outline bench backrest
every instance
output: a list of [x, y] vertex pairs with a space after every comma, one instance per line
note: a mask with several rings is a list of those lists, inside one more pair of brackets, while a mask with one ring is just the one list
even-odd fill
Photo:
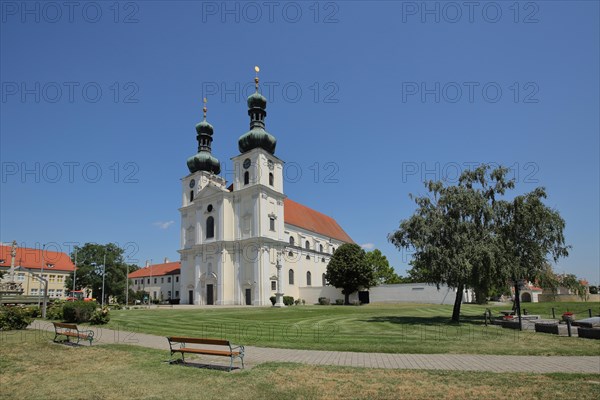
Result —
[[216, 339], [206, 338], [202, 338], [180, 337], [169, 337], [167, 338], [170, 342], [181, 343], [202, 344], [213, 345], [230, 346], [230, 342], [227, 340]]
[[54, 326], [58, 328], [72, 329], [76, 330], [78, 329], [76, 324], [63, 323], [57, 322], [53, 322]]

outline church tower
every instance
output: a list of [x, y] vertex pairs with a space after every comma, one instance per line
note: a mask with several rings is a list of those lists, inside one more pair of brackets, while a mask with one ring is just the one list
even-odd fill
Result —
[[275, 156], [276, 138], [267, 131], [265, 123], [267, 100], [259, 91], [258, 67], [255, 67], [255, 92], [248, 97], [247, 102], [250, 121], [250, 130], [241, 136], [238, 141], [239, 155], [232, 158], [235, 174], [233, 185], [236, 238], [242, 246], [240, 256], [235, 260], [244, 297], [242, 304], [263, 305], [269, 304], [272, 289], [269, 285], [276, 277], [277, 250], [285, 247], [284, 222], [283, 161]]
[[203, 120], [196, 125], [198, 152], [187, 159], [187, 166], [190, 173], [182, 179], [182, 206], [179, 210], [181, 214], [181, 242], [180, 246], [181, 262], [181, 292], [180, 296], [182, 304], [216, 304], [223, 295], [223, 289], [218, 287], [219, 282], [218, 275], [222, 263], [220, 252], [216, 250], [218, 241], [223, 239], [226, 225], [224, 216], [227, 212], [227, 204], [223, 201], [229, 192], [226, 187], [226, 181], [218, 175], [221, 169], [219, 160], [211, 154], [214, 129], [206, 120], [207, 106], [204, 98]]

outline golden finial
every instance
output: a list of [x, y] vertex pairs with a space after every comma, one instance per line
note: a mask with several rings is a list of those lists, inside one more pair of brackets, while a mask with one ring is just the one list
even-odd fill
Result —
[[207, 105], [206, 107], [207, 102], [207, 98], [203, 98], [203, 105], [204, 103], [203, 109], [203, 113], [204, 119], [206, 119], [207, 111]]
[[256, 91], [258, 91], [258, 87], [259, 81], [258, 73], [260, 72], [260, 68], [257, 66], [254, 67], [254, 68], [256, 75], [254, 81], [255, 79], [255, 85]]

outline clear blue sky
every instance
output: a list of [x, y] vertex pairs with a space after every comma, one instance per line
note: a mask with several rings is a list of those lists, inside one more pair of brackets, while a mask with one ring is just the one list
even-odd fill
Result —
[[559, 210], [567, 223], [566, 236], [573, 252], [556, 266], [557, 271], [574, 273], [593, 282], [599, 282], [599, 150], [599, 2], [591, 1], [490, 2], [478, 2], [470, 8], [461, 2], [304, 2], [207, 2], [177, 1], [91, 2], [69, 7], [60, 2], [1, 2], [1, 148], [2, 174], [0, 239], [30, 246], [53, 242], [66, 251], [70, 242], [115, 242], [127, 247], [128, 259], [141, 265], [147, 260], [178, 259], [180, 179], [188, 173], [185, 160], [196, 152], [195, 124], [201, 120], [202, 95], [209, 97], [209, 120], [215, 127], [213, 153], [231, 170], [230, 158], [238, 154], [237, 138], [248, 129], [244, 88], [254, 78], [253, 65], [260, 65], [264, 92], [269, 99], [267, 129], [278, 138], [277, 155], [288, 163], [287, 196], [336, 218], [357, 243], [382, 249], [399, 273], [405, 273], [410, 255], [398, 252], [385, 238], [415, 210], [408, 193], [425, 194], [421, 180], [447, 177], [451, 180], [471, 163], [499, 163], [513, 168], [519, 194], [544, 185], [550, 195], [547, 204]]

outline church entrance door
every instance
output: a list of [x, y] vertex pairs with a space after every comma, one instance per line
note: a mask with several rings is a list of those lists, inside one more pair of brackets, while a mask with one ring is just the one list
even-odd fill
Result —
[[248, 305], [252, 305], [251, 296], [251, 289], [246, 289], [245, 292], [245, 304]]
[[207, 296], [206, 300], [206, 304], [209, 305], [214, 305], [214, 300], [213, 285], [211, 284], [207, 284], [206, 289], [206, 296]]
[[189, 290], [188, 295], [188, 304], [193, 304], [193, 290]]

